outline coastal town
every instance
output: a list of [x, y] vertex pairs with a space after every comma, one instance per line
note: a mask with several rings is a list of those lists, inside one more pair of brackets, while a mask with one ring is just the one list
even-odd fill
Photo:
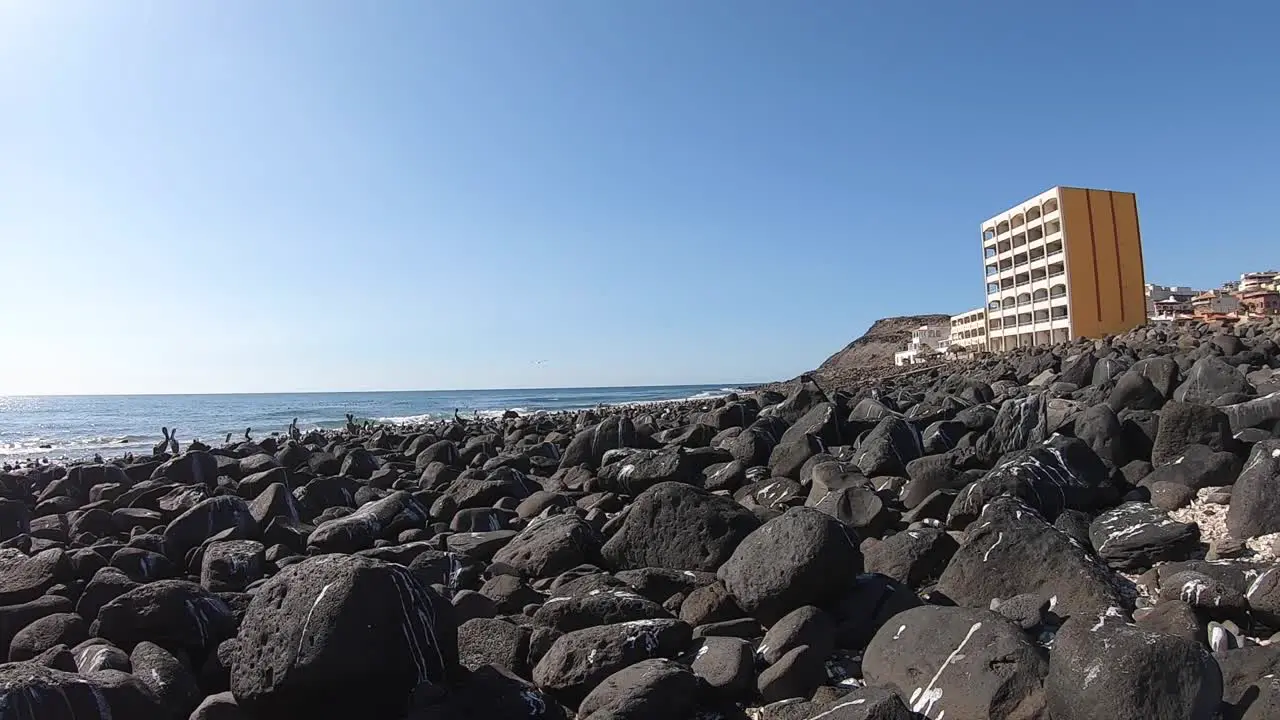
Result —
[[1249, 271], [1212, 289], [1146, 283], [1136, 197], [1133, 193], [1056, 186], [985, 221], [981, 227], [986, 305], [950, 317], [949, 322], [922, 325], [913, 329], [907, 345], [893, 356], [897, 366], [927, 362], [941, 355], [966, 356], [978, 352], [1056, 344], [1082, 337], [1099, 338], [1124, 332], [1150, 322], [1190, 323], [1208, 321], [1229, 325], [1251, 317], [1280, 315], [1280, 270]]

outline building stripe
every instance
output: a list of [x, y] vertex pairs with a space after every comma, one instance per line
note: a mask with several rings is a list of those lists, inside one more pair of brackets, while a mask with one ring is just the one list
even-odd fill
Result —
[[1091, 254], [1092, 272], [1094, 280], [1095, 308], [1098, 322], [1101, 326], [1103, 319], [1100, 292], [1100, 279], [1097, 256], [1096, 238], [1094, 232], [1094, 224], [1092, 212], [1091, 193], [1086, 188], [1083, 192], [1086, 202], [1086, 210], [1089, 221], [1089, 237], [1092, 250]]
[[1115, 196], [1115, 192], [1108, 192], [1108, 197], [1110, 206], [1113, 235], [1114, 242], [1113, 247], [1115, 255], [1117, 271], [1117, 282], [1119, 287], [1120, 309], [1120, 318], [1122, 323], [1125, 322], [1125, 311], [1127, 300], [1123, 283], [1123, 266], [1121, 261], [1120, 246], [1120, 237], [1118, 230], [1114, 200]]
[[[1140, 227], [1140, 216], [1138, 210], [1135, 193], [1133, 197], [1134, 227], [1135, 227], [1139, 260], [1140, 280], [1139, 286], [1145, 288], [1145, 260], [1142, 248], [1142, 237]], [[1145, 297], [1142, 305], [1144, 321], [1147, 319]]]

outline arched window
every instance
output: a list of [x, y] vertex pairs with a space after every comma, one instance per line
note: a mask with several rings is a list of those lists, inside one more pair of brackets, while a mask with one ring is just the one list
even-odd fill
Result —
[[996, 229], [989, 227], [984, 229], [982, 234], [983, 240], [989, 240], [994, 238]]
[[1041, 217], [1041, 209], [1038, 207], [1033, 207], [1028, 210], [1026, 214], [1026, 218], [1028, 222], [1035, 220]]
[[1047, 214], [1058, 210], [1058, 200], [1055, 198], [1051, 198], [1044, 203], [1043, 208], [1043, 212]]
[[999, 310], [1001, 306], [999, 301], [992, 301], [987, 305], [988, 310], [994, 311]]
[[1028, 293], [1021, 293], [1017, 295], [1016, 301], [1018, 305], [1030, 304], [1031, 300], [1031, 295]]
[[1010, 308], [1014, 307], [1016, 302], [1014, 297], [1005, 297], [1002, 302], [1002, 307], [1006, 308]]
[[1014, 228], [1019, 227], [1023, 225], [1025, 221], [1023, 214], [1019, 214], [1014, 216], [1011, 220], [1011, 227]]
[[1005, 221], [997, 224], [997, 233], [1002, 234], [1008, 232], [1010, 228], [1009, 221]]
[[1034, 301], [1048, 300], [1048, 291], [1042, 288], [1034, 291], [1033, 296]]
[[1049, 292], [1050, 297], [1057, 298], [1066, 296], [1066, 288], [1065, 284], [1057, 284], [1050, 287]]

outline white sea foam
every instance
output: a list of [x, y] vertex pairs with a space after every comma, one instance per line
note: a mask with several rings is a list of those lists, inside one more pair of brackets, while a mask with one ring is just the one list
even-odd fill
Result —
[[399, 425], [414, 424], [420, 424], [432, 421], [436, 416], [431, 413], [424, 413], [413, 415], [380, 417], [373, 419], [374, 423]]

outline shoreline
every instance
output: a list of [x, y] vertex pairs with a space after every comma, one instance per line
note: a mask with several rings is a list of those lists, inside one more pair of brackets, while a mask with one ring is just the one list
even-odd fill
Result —
[[[146, 454], [155, 443], [161, 440], [161, 435], [148, 436], [129, 435], [133, 440], [117, 443], [103, 443], [59, 453], [57, 448], [37, 449], [23, 453], [0, 450], [0, 467], [20, 467], [31, 463], [69, 466], [85, 464], [99, 457], [110, 462]], [[741, 393], [741, 389], [724, 385], [716, 390], [703, 390], [700, 397], [686, 397], [658, 400], [642, 400], [564, 408], [527, 410], [522, 408], [486, 409], [459, 412], [459, 417], [469, 423], [500, 419], [507, 413], [516, 412], [520, 418], [544, 415], [554, 419], [587, 411], [634, 409], [659, 409], [705, 403]], [[431, 417], [431, 412], [401, 417], [355, 418], [358, 425], [395, 432], [426, 431], [453, 422], [452, 416]], [[338, 420], [327, 420], [300, 428], [304, 434], [318, 431], [330, 440], [343, 439], [345, 422]], [[256, 439], [274, 438], [281, 441], [287, 438], [288, 424], [281, 430], [266, 430], [252, 433]], [[201, 438], [191, 438], [209, 447], [219, 447], [226, 443], [211, 443]], [[691, 385], [687, 386], [635, 386], [646, 387], [698, 388], [707, 386]], [[232, 432], [233, 445], [243, 440], [242, 433]], [[180, 440], [180, 446], [185, 448], [190, 441]], [[410, 421], [409, 417], [425, 417], [420, 421]]]

